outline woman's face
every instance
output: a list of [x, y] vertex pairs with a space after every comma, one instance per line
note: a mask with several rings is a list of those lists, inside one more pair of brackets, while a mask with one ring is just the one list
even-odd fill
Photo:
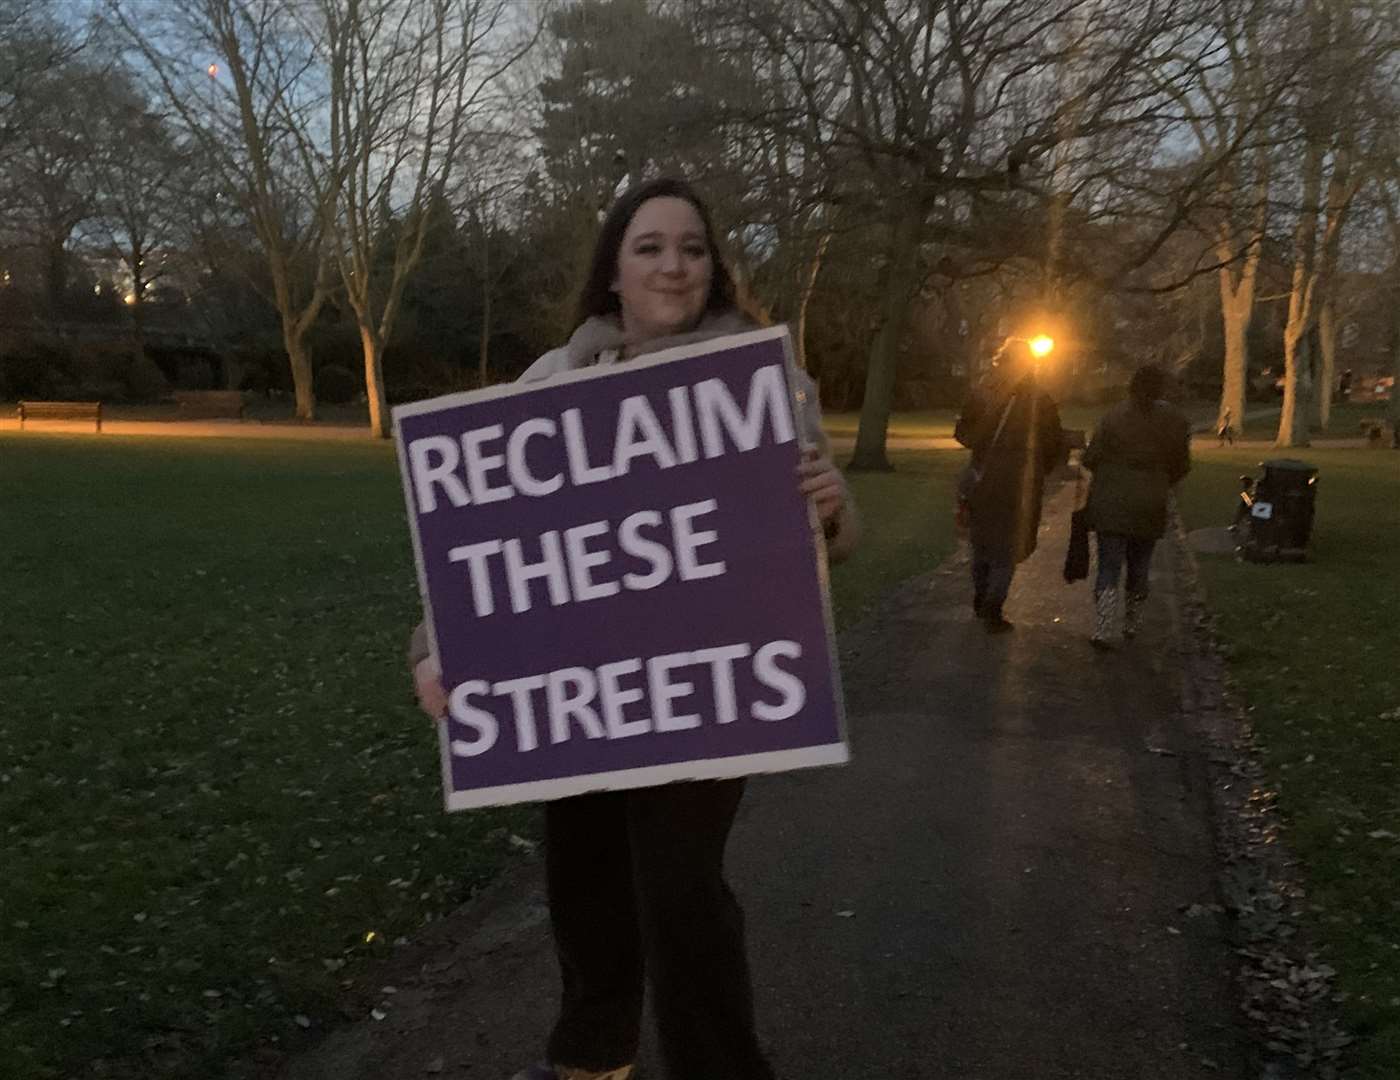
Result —
[[629, 340], [641, 341], [686, 331], [694, 327], [705, 309], [714, 269], [707, 245], [703, 222], [691, 202], [677, 197], [655, 197], [642, 204], [632, 218], [623, 236], [612, 288], [620, 300], [623, 325]]

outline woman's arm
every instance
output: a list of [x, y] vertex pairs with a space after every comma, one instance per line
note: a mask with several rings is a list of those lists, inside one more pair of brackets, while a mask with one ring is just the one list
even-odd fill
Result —
[[834, 463], [829, 439], [824, 429], [816, 384], [804, 371], [794, 372], [795, 395], [804, 450], [799, 472], [799, 488], [803, 495], [813, 500], [825, 535], [828, 559], [833, 563], [841, 562], [851, 554], [860, 539], [861, 529], [854, 501], [844, 476]]
[[860, 539], [860, 524], [849, 488], [842, 473], [834, 464], [827, 449], [823, 447], [806, 451], [799, 469], [799, 490], [814, 503], [826, 539], [828, 559], [834, 563], [841, 562], [851, 554]]

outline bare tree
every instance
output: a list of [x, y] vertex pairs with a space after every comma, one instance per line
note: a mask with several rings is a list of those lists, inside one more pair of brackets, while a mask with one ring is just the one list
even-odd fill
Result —
[[[362, 344], [372, 435], [386, 437], [389, 431], [382, 365], [383, 352], [399, 311], [406, 282], [419, 261], [431, 222], [430, 202], [446, 193], [454, 168], [464, 163], [464, 147], [487, 132], [500, 88], [499, 80], [531, 44], [531, 33], [500, 48], [493, 43], [510, 29], [505, 22], [513, 8], [504, 0], [320, 0], [332, 106], [328, 158], [319, 171], [340, 177], [332, 224], [335, 256], [347, 299], [356, 316]], [[309, 143], [304, 152], [309, 162], [314, 156]]]
[[37, 0], [0, 0], [0, 166], [14, 141], [33, 122], [27, 111], [34, 105], [35, 91], [42, 89], [46, 73], [59, 68], [80, 54], [85, 46], [85, 36], [67, 24], [60, 23], [53, 19], [51, 9]]
[[187, 195], [181, 180], [188, 180], [188, 160], [160, 114], [150, 112], [133, 82], [118, 72], [108, 93], [93, 103], [90, 110], [76, 118], [74, 125], [85, 137], [94, 184], [93, 215], [84, 230], [84, 238], [102, 257], [120, 262], [131, 284], [124, 299], [130, 316], [134, 354], [140, 356], [145, 350], [145, 313], [152, 287], [168, 272], [181, 227], [177, 207]]
[[1391, 369], [1393, 380], [1389, 396], [1388, 417], [1392, 432], [1392, 445], [1400, 450], [1400, 156], [1392, 142], [1383, 165], [1384, 172], [1379, 187], [1379, 198], [1387, 227], [1389, 243], [1389, 263], [1385, 270], [1385, 291], [1389, 293]]
[[1285, 25], [1286, 6], [1274, 0], [1218, 0], [1206, 13], [1205, 29], [1219, 41], [1194, 85], [1187, 88], [1189, 121], [1203, 161], [1214, 163], [1216, 179], [1213, 205], [1206, 226], [1218, 261], [1219, 292], [1224, 345], [1222, 387], [1217, 416], [1217, 427], [1230, 419], [1237, 425], [1244, 423], [1248, 366], [1248, 336], [1254, 313], [1259, 269], [1269, 228], [1272, 157], [1277, 139], [1272, 119], [1294, 75], [1290, 68], [1277, 62], [1276, 36]]
[[[150, 70], [173, 118], [177, 118], [198, 153], [200, 164], [218, 174], [224, 199], [237, 206], [252, 226], [268, 268], [267, 290], [281, 320], [283, 345], [290, 364], [298, 418], [314, 420], [316, 407], [312, 361], [307, 335], [335, 287], [327, 244], [342, 177], [322, 170], [320, 160], [306, 154], [307, 133], [324, 130], [328, 119], [326, 80], [317, 52], [318, 43], [301, 20], [302, 7], [283, 0], [187, 0], [153, 7], [124, 0], [107, 0], [107, 11]], [[208, 68], [191, 69], [190, 55], [209, 57]]]
[[17, 106], [4, 160], [4, 187], [21, 240], [38, 251], [43, 273], [45, 298], [51, 314], [65, 310], [69, 285], [70, 243], [78, 227], [95, 215], [98, 197], [95, 173], [91, 166], [95, 148], [100, 157], [107, 140], [90, 143], [81, 122], [74, 121], [98, 107], [93, 104], [121, 97], [128, 91], [117, 76], [107, 69], [94, 67], [78, 56], [32, 71], [24, 89], [24, 100]]
[[493, 147], [498, 156], [493, 168], [480, 170], [459, 187], [459, 216], [466, 221], [471, 260], [481, 292], [481, 315], [477, 341], [477, 385], [483, 387], [489, 384], [492, 341], [499, 328], [495, 309], [497, 293], [505, 276], [513, 267], [514, 245], [509, 246], [511, 215], [526, 188], [524, 171], [510, 152], [513, 148], [511, 140], [499, 139]]
[[[815, 128], [832, 176], [840, 175], [842, 203], [886, 237], [879, 272], [877, 327], [867, 359], [865, 393], [853, 468], [889, 468], [885, 445], [898, 354], [911, 308], [932, 266], [952, 250], [997, 263], [1017, 256], [1039, 265], [1043, 306], [1062, 304], [1076, 277], [1113, 275], [1114, 266], [1089, 267], [1091, 252], [1068, 238], [1077, 231], [1107, 228], [1144, 201], [1136, 183], [1159, 144], [1164, 127], [1180, 119], [1178, 83], [1196, 78], [1195, 65], [1179, 60], [1203, 50], [1193, 6], [1184, 0], [1151, 0], [1141, 5], [1088, 5], [1070, 0], [938, 0], [845, 4], [830, 0], [717, 0], [729, 19], [743, 21], [799, 91], [796, 105], [767, 117], [769, 124], [794, 136]], [[1141, 264], [1188, 215], [1184, 211], [1122, 260], [1129, 269]], [[1193, 175], [1189, 194], [1199, 201], [1203, 176]], [[825, 101], [833, 83], [840, 88], [833, 105]]]
[[1302, 147], [1297, 218], [1293, 233], [1292, 270], [1287, 321], [1284, 332], [1284, 395], [1276, 444], [1282, 447], [1307, 446], [1310, 415], [1306, 405], [1312, 393], [1331, 396], [1331, 373], [1316, 379], [1310, 341], [1336, 268], [1343, 230], [1357, 194], [1368, 176], [1374, 119], [1364, 114], [1360, 73], [1370, 69], [1395, 46], [1365, 9], [1339, 0], [1307, 0], [1304, 11], [1308, 57], [1312, 66], [1298, 106]]

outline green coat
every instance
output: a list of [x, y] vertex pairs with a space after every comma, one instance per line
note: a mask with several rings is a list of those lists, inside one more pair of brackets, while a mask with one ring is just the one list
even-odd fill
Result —
[[1083, 456], [1083, 465], [1093, 473], [1087, 505], [1089, 527], [1100, 533], [1121, 535], [1138, 539], [1159, 539], [1165, 532], [1169, 489], [1189, 472], [1189, 423], [1181, 412], [1165, 402], [1157, 402], [1145, 410], [1129, 400], [1114, 407], [1101, 419]]

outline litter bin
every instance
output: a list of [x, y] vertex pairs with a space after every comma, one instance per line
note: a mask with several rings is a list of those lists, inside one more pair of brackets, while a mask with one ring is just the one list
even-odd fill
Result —
[[1237, 554], [1248, 562], [1305, 561], [1315, 512], [1317, 468], [1305, 462], [1294, 459], [1275, 459], [1261, 463], [1263, 474], [1259, 478], [1241, 477], [1241, 494], [1234, 527]]

